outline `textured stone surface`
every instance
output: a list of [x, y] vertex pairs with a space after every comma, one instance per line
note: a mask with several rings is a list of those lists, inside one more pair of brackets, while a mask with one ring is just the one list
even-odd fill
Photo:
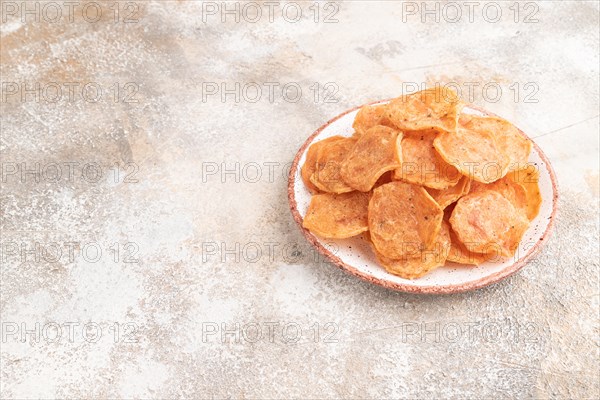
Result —
[[[483, 2], [475, 9], [471, 23], [462, 4], [462, 16], [457, 24], [446, 21], [456, 15], [440, 3], [439, 23], [423, 14], [418, 3], [356, 1], [339, 3], [338, 22], [324, 23], [323, 19], [337, 8], [321, 4], [316, 24], [311, 2], [301, 2], [304, 18], [294, 24], [283, 18], [281, 4], [270, 23], [266, 6], [257, 23], [248, 7], [239, 24], [229, 15], [223, 24], [219, 2], [151, 1], [117, 3], [120, 12], [115, 22], [115, 1], [98, 1], [103, 17], [97, 22], [78, 5], [72, 23], [64, 18], [57, 23], [19, 13], [2, 1], [1, 58], [2, 245], [0, 307], [2, 320], [0, 398], [600, 398], [599, 353], [598, 185], [599, 3], [577, 1], [520, 4], [516, 23], [513, 2], [502, 2], [502, 20], [492, 24], [482, 14]], [[472, 82], [475, 103], [511, 120], [533, 137], [552, 160], [562, 196], [554, 234], [539, 256], [518, 274], [483, 291], [436, 297], [396, 293], [354, 279], [315, 256], [298, 231], [288, 211], [285, 171], [303, 140], [324, 122], [354, 105], [399, 94], [406, 83], [456, 82], [466, 92]], [[230, 89], [253, 82], [262, 87], [262, 97], [253, 102], [256, 86], [224, 100], [206, 91], [225, 82]], [[81, 87], [91, 81], [104, 90], [96, 103], [81, 98]], [[37, 83], [45, 90], [39, 102], [12, 92]], [[317, 100], [311, 87], [332, 82]], [[54, 82], [62, 88], [63, 99], [53, 103]], [[273, 100], [264, 82], [278, 82]], [[80, 84], [69, 100], [67, 82]], [[300, 85], [302, 94], [296, 102], [293, 86]], [[56, 165], [62, 169], [61, 179], [53, 179]], [[502, 95], [494, 102], [494, 90], [500, 84]], [[40, 174], [25, 174], [39, 163]], [[280, 88], [290, 83], [285, 99]]]

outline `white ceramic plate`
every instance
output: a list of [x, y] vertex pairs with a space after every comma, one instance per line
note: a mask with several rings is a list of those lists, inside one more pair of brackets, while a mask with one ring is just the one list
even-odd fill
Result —
[[[452, 293], [480, 288], [506, 278], [526, 265], [527, 261], [538, 252], [551, 231], [556, 211], [558, 193], [555, 176], [549, 161], [537, 145], [533, 143], [529, 163], [535, 163], [539, 168], [539, 186], [543, 201], [538, 216], [533, 220], [524, 236], [514, 257], [501, 261], [484, 263], [476, 267], [453, 264], [439, 268], [421, 278], [414, 280], [405, 279], [389, 273], [377, 263], [368, 243], [361, 236], [354, 238], [341, 240], [323, 239], [302, 228], [302, 222], [307, 210], [311, 197], [299, 174], [300, 167], [304, 164], [308, 147], [313, 143], [336, 135], [351, 136], [353, 132], [352, 125], [359, 106], [332, 119], [312, 134], [297, 153], [290, 171], [288, 195], [293, 216], [308, 241], [321, 253], [337, 266], [354, 275], [385, 287], [402, 291], [422, 293]], [[462, 112], [479, 115], [493, 115], [493, 114], [467, 106]], [[386, 100], [371, 104], [385, 104]]]

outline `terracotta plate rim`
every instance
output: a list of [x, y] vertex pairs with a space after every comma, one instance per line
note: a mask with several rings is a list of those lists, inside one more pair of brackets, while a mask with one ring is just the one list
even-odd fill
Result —
[[[361, 271], [355, 267], [344, 262], [321, 244], [316, 236], [302, 226], [303, 219], [298, 210], [295, 195], [295, 186], [299, 162], [306, 149], [319, 134], [332, 123], [346, 115], [359, 109], [364, 106], [388, 102], [393, 99], [384, 99], [363, 104], [350, 109], [329, 120], [308, 137], [296, 154], [291, 166], [288, 179], [288, 198], [292, 216], [306, 239], [321, 254], [339, 268], [351, 274], [369, 282], [386, 288], [398, 291], [423, 294], [449, 294], [475, 290], [498, 282], [512, 275], [522, 269], [532, 257], [540, 251], [543, 244], [552, 232], [557, 211], [558, 197], [558, 186], [556, 177], [550, 161], [535, 141], [519, 129], [520, 134], [531, 141], [536, 151], [545, 163], [551, 179], [553, 194], [552, 210], [549, 223], [539, 241], [529, 249], [526, 255], [516, 262], [497, 272], [479, 279], [461, 284], [420, 286], [416, 285], [408, 285], [377, 278]], [[468, 104], [469, 108], [476, 110], [488, 116], [498, 116], [476, 105]]]

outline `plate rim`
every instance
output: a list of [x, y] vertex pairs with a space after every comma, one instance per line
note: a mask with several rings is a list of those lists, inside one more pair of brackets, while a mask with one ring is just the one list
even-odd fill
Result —
[[[316, 248], [318, 252], [327, 258], [332, 264], [346, 272], [368, 282], [393, 290], [410, 293], [427, 294], [448, 294], [457, 293], [479, 289], [501, 281], [521, 270], [533, 256], [537, 255], [553, 230], [556, 216], [559, 196], [558, 185], [555, 173], [549, 159], [533, 139], [517, 127], [519, 133], [530, 141], [545, 164], [550, 176], [553, 191], [552, 202], [552, 210], [547, 227], [535, 245], [518, 261], [495, 273], [472, 281], [459, 284], [441, 285], [426, 285], [422, 286], [405, 284], [377, 278], [345, 262], [322, 245], [314, 234], [302, 226], [303, 219], [298, 210], [295, 194], [295, 184], [298, 173], [298, 164], [306, 149], [323, 130], [337, 120], [365, 106], [388, 102], [393, 99], [389, 98], [370, 102], [357, 106], [345, 111], [329, 120], [312, 133], [304, 142], [294, 157], [289, 173], [287, 189], [289, 206], [294, 220], [309, 243]], [[481, 107], [471, 104], [467, 104], [468, 107], [489, 116], [503, 118]]]

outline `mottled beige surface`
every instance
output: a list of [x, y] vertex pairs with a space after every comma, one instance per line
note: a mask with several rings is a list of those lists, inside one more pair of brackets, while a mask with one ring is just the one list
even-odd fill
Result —
[[[465, 13], [458, 23], [448, 23], [452, 9], [423, 23], [405, 2], [342, 2], [334, 24], [322, 20], [336, 8], [321, 6], [317, 24], [307, 2], [302, 2], [306, 17], [296, 23], [287, 22], [276, 5], [273, 23], [265, 11], [256, 24], [204, 13], [200, 4], [184, 1], [138, 1], [137, 22], [123, 23], [126, 2], [119, 3], [121, 13], [115, 23], [113, 1], [98, 1], [104, 15], [98, 22], [86, 22], [78, 5], [73, 22], [23, 21], [3, 7], [1, 33], [1, 149], [3, 171], [1, 193], [1, 398], [452, 398], [600, 398], [598, 239], [599, 19], [598, 2], [544, 2], [522, 7], [516, 24], [510, 2], [502, 2], [503, 18], [494, 24], [483, 19], [481, 4], [470, 21]], [[342, 111], [368, 101], [396, 96], [407, 82], [430, 83], [458, 82], [465, 91], [474, 82], [474, 102], [511, 120], [533, 136], [555, 165], [562, 196], [554, 234], [539, 256], [515, 276], [484, 290], [436, 298], [396, 293], [363, 282], [320, 260], [304, 241], [290, 215], [286, 195], [286, 171], [297, 149], [311, 132]], [[95, 82], [103, 88], [103, 97], [94, 104], [77, 97], [52, 103], [13, 95], [11, 83], [35, 85]], [[206, 82], [262, 85], [264, 95], [254, 103], [250, 91], [236, 103], [234, 95], [202, 97]], [[286, 101], [278, 87], [271, 102], [264, 82], [297, 83], [303, 90], [298, 102]], [[333, 82], [337, 90], [331, 102], [316, 101], [311, 85]], [[481, 86], [496, 81], [504, 91], [497, 102], [484, 98]], [[62, 164], [62, 179], [52, 179], [52, 163]], [[128, 89], [138, 87], [134, 102], [124, 101]], [[40, 165], [39, 175], [22, 173], [22, 167], [33, 169]], [[58, 247], [63, 255], [55, 261], [49, 252]], [[97, 180], [89, 163], [102, 167]], [[56, 325], [62, 326], [62, 337], [55, 341]], [[532, 11], [537, 22], [522, 22]], [[239, 165], [240, 173], [222, 173]], [[122, 89], [115, 103], [115, 83]], [[65, 327], [74, 326], [72, 339]], [[94, 326], [102, 333], [94, 340]]]

